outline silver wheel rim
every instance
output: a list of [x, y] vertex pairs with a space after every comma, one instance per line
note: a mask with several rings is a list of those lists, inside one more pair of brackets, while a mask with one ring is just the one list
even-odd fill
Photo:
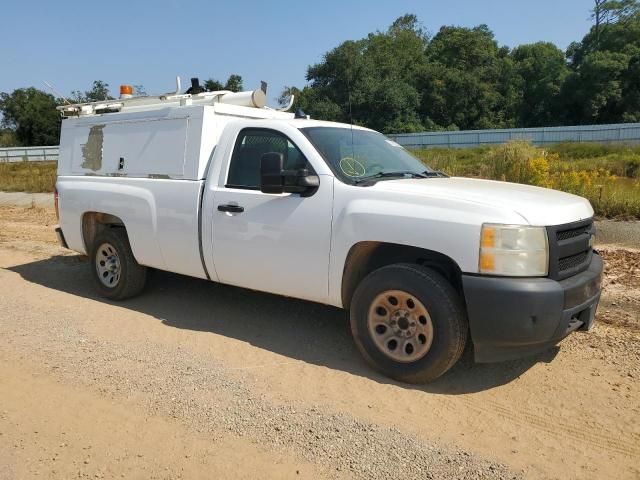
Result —
[[110, 243], [103, 243], [98, 247], [95, 260], [95, 265], [98, 277], [102, 284], [110, 288], [116, 287], [119, 281], [121, 274], [121, 265], [117, 251]]
[[433, 324], [430, 316], [423, 303], [414, 296], [406, 292], [398, 290], [388, 290], [376, 296], [370, 307], [368, 315], [368, 325], [370, 334], [376, 346], [381, 352], [394, 361], [405, 363], [414, 362], [424, 357], [431, 347], [433, 340]]

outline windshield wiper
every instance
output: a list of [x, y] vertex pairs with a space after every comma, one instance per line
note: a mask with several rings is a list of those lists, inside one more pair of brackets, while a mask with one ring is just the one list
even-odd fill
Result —
[[443, 172], [441, 171], [426, 171], [421, 173], [426, 177], [430, 178], [439, 177], [448, 178], [449, 176]]
[[367, 182], [378, 179], [387, 178], [404, 178], [408, 177], [413, 178], [423, 178], [446, 177], [446, 174], [436, 171], [425, 171], [420, 173], [412, 171], [392, 171], [388, 172], [379, 172], [373, 175], [358, 178], [353, 181], [357, 184]]
[[401, 177], [405, 177], [409, 176], [412, 178], [428, 178], [425, 174], [412, 171], [391, 171], [389, 172], [379, 172], [375, 174], [369, 176], [361, 177], [355, 179], [355, 183], [360, 183], [376, 179], [384, 178]]

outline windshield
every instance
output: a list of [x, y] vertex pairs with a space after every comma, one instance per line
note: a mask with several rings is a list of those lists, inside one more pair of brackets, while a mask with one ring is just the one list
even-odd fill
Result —
[[308, 127], [301, 129], [324, 158], [337, 176], [342, 180], [348, 183], [355, 183], [370, 178], [395, 178], [433, 172], [433, 170], [426, 166], [401, 146], [378, 132], [358, 129], [326, 127]]

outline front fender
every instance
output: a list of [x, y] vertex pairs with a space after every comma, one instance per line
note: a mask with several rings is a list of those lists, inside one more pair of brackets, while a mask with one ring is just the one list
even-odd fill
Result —
[[329, 275], [329, 291], [331, 304], [342, 307], [341, 294], [344, 268], [350, 249], [358, 243], [365, 241], [392, 243], [429, 250], [450, 257], [465, 273], [477, 273], [481, 224], [486, 222], [505, 223], [523, 223], [522, 217], [508, 208], [503, 209], [461, 200], [400, 194], [365, 187], [349, 186], [336, 181]]

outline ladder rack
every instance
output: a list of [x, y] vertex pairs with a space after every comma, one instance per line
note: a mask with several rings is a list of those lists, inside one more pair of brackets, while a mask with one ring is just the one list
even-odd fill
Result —
[[95, 115], [109, 113], [115, 113], [130, 110], [151, 110], [171, 106], [210, 105], [218, 103], [257, 108], [266, 108], [266, 94], [261, 90], [238, 92], [233, 92], [226, 90], [205, 92], [195, 94], [183, 93], [172, 93], [156, 96], [147, 96], [124, 98], [59, 106], [55, 108], [61, 113], [63, 118]]

